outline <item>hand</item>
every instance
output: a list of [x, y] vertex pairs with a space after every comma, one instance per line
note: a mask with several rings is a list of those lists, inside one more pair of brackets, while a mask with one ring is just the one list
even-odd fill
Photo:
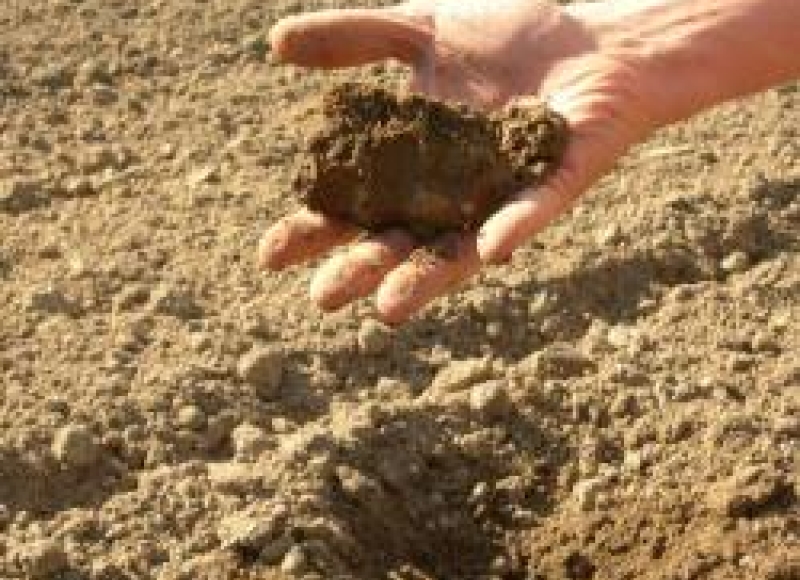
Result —
[[[311, 286], [311, 297], [324, 309], [332, 310], [377, 291], [377, 312], [384, 321], [393, 325], [405, 321], [431, 300], [452, 289], [477, 272], [481, 264], [507, 262], [516, 248], [567, 210], [595, 180], [610, 169], [618, 157], [653, 127], [636, 62], [611, 47], [600, 4], [581, 4], [563, 7], [527, 0], [423, 0], [383, 9], [332, 10], [290, 18], [278, 23], [272, 31], [272, 49], [280, 59], [302, 66], [328, 68], [360, 65], [383, 59], [397, 59], [411, 67], [411, 87], [434, 97], [464, 102], [479, 107], [500, 107], [514, 99], [537, 93], [567, 118], [571, 130], [570, 141], [560, 168], [542, 186], [521, 192], [484, 223], [479, 232], [448, 235], [440, 242], [449, 246], [448, 259], [413, 260], [414, 240], [406, 231], [387, 231], [356, 242], [318, 269]], [[277, 269], [317, 257], [338, 245], [351, 242], [358, 233], [352, 226], [302, 210], [271, 227], [262, 240], [259, 257], [262, 267]]]

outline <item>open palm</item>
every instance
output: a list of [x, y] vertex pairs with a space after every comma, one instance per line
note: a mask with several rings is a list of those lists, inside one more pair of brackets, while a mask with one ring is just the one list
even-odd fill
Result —
[[[302, 66], [326, 68], [361, 65], [384, 59], [398, 59], [411, 67], [411, 88], [438, 98], [454, 100], [484, 108], [499, 107], [528, 95], [540, 95], [568, 119], [571, 139], [560, 168], [539, 188], [522, 191], [483, 224], [480, 231], [447, 235], [439, 241], [449, 249], [435, 260], [409, 260], [416, 244], [409, 233], [397, 230], [378, 233], [349, 245], [345, 251], [329, 259], [315, 275], [311, 289], [312, 298], [324, 309], [334, 309], [375, 292], [379, 316], [388, 323], [402, 323], [435, 297], [444, 294], [477, 272], [482, 263], [506, 262], [516, 247], [567, 210], [597, 178], [610, 169], [618, 157], [648, 132], [652, 125], [641, 94], [636, 62], [627, 62], [604, 45], [602, 16], [596, 5], [580, 4], [564, 8], [530, 0], [423, 0], [383, 9], [332, 10], [295, 17], [277, 23], [272, 34], [273, 49], [279, 58]], [[302, 210], [269, 228], [262, 241], [258, 257], [263, 267], [278, 269], [317, 257], [336, 246], [351, 242], [358, 233], [353, 226]]]

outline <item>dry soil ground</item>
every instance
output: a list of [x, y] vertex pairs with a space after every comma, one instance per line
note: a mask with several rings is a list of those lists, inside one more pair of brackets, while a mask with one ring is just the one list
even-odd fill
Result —
[[[310, 267], [262, 276], [252, 266], [260, 231], [291, 208], [286, 192], [298, 131], [292, 111], [333, 78], [272, 64], [263, 33], [277, 17], [307, 9], [345, 4], [343, 0], [5, 0], [0, 9], [0, 578], [50, 580], [304, 579], [793, 580], [800, 578], [800, 232], [800, 91], [793, 85], [720, 109], [660, 134], [625, 158], [582, 205], [515, 258], [395, 332], [371, 322], [368, 301], [322, 317], [305, 298]], [[400, 72], [380, 65], [356, 74], [395, 83]]]

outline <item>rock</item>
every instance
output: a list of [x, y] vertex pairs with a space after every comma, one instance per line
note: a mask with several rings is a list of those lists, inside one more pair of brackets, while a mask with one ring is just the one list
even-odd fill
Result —
[[262, 453], [271, 447], [271, 443], [270, 439], [263, 429], [248, 423], [243, 423], [236, 427], [231, 433], [231, 440], [235, 458], [240, 461], [247, 461], [256, 459]]
[[209, 482], [214, 490], [222, 494], [244, 496], [255, 494], [263, 489], [263, 474], [251, 464], [231, 462], [216, 462], [207, 464], [208, 478]]
[[60, 429], [54, 437], [51, 449], [55, 458], [65, 465], [73, 467], [86, 467], [96, 462], [100, 455], [100, 449], [89, 429], [85, 426], [80, 424], [71, 424]]
[[469, 403], [472, 410], [488, 418], [496, 418], [508, 413], [510, 403], [505, 381], [501, 380], [494, 380], [475, 385], [471, 388]]
[[428, 390], [434, 393], [446, 393], [461, 390], [480, 382], [492, 378], [493, 366], [490, 358], [476, 358], [452, 362], [442, 368], [435, 376]]
[[289, 574], [300, 574], [305, 570], [308, 564], [308, 559], [302, 547], [298, 545], [293, 545], [285, 555], [280, 567], [282, 572]]
[[548, 378], [559, 379], [566, 379], [582, 375], [595, 370], [596, 366], [593, 360], [572, 346], [565, 344], [552, 344], [529, 356], [519, 363], [519, 369], [524, 373], [540, 379]]
[[181, 320], [191, 320], [203, 317], [203, 312], [199, 305], [195, 302], [193, 297], [186, 291], [178, 289], [169, 285], [162, 285], [152, 293], [150, 303], [152, 310], [156, 313], [168, 316], [172, 316]]
[[169, 160], [174, 159], [177, 153], [177, 147], [172, 143], [166, 142], [161, 145], [158, 149], [158, 157], [165, 160]]
[[17, 546], [12, 553], [13, 560], [31, 580], [53, 580], [69, 568], [69, 562], [67, 554], [62, 544], [54, 540], [46, 539]]
[[746, 270], [750, 264], [750, 260], [747, 254], [741, 251], [734, 251], [722, 259], [720, 263], [720, 268], [727, 273], [738, 273]]
[[188, 177], [187, 182], [189, 185], [195, 187], [204, 184], [219, 183], [221, 178], [219, 168], [212, 165], [206, 166], [196, 170]]
[[365, 319], [359, 330], [357, 339], [359, 347], [362, 353], [374, 355], [383, 353], [389, 348], [392, 343], [393, 332], [391, 328], [373, 319]]
[[281, 348], [274, 346], [260, 346], [253, 349], [241, 357], [237, 366], [237, 375], [245, 382], [257, 388], [259, 395], [265, 398], [272, 398], [280, 389], [284, 373], [285, 355]]
[[48, 204], [50, 199], [48, 192], [43, 184], [36, 180], [18, 179], [14, 179], [0, 186], [0, 212], [8, 213], [14, 215], [33, 210]]
[[176, 420], [178, 426], [187, 429], [198, 431], [203, 429], [207, 423], [207, 417], [204, 411], [199, 407], [195, 405], [185, 405], [178, 410]]
[[237, 514], [224, 518], [220, 523], [217, 529], [217, 534], [222, 548], [257, 555], [269, 548], [274, 555], [276, 546], [283, 546], [280, 556], [274, 560], [280, 560], [289, 548], [288, 541], [282, 542], [280, 536], [287, 514], [285, 508], [277, 508], [270, 514], [261, 515], [249, 514]]

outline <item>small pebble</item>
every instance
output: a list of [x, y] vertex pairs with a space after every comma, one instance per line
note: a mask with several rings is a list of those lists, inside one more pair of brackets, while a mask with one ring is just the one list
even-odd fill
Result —
[[307, 558], [302, 548], [298, 545], [294, 545], [289, 550], [284, 557], [280, 567], [282, 572], [289, 574], [299, 574], [307, 567]]
[[476, 385], [471, 388], [470, 393], [469, 403], [472, 410], [485, 416], [493, 418], [503, 415], [508, 411], [509, 401], [507, 389], [504, 381], [500, 380], [493, 380]]
[[190, 320], [201, 318], [203, 314], [202, 310], [190, 294], [186, 291], [178, 289], [169, 285], [162, 285], [151, 294], [150, 302], [151, 308], [155, 313], [174, 317], [181, 320]]
[[231, 433], [231, 440], [235, 458], [240, 461], [248, 461], [256, 459], [261, 453], [270, 448], [270, 439], [263, 429], [248, 423], [243, 423], [236, 427]]
[[272, 542], [274, 537], [279, 533], [283, 518], [267, 515], [259, 516], [247, 514], [234, 514], [222, 520], [217, 529], [217, 534], [223, 549], [246, 551], [259, 551]]
[[219, 168], [215, 166], [209, 165], [196, 170], [188, 177], [187, 181], [190, 186], [197, 186], [204, 184], [218, 183], [221, 178]]
[[260, 396], [267, 398], [273, 397], [281, 387], [284, 371], [284, 353], [280, 348], [273, 346], [262, 346], [253, 349], [241, 357], [237, 366], [237, 374], [244, 382], [257, 387]]
[[435, 376], [429, 388], [429, 391], [443, 393], [452, 392], [467, 388], [479, 382], [492, 378], [493, 370], [493, 366], [491, 360], [487, 358], [476, 358], [451, 362], [442, 368]]
[[366, 319], [362, 324], [357, 337], [359, 347], [363, 354], [380, 354], [386, 351], [392, 343], [392, 338], [393, 334], [391, 328], [373, 319]]
[[207, 425], [207, 417], [201, 408], [195, 405], [185, 405], [178, 410], [177, 417], [177, 423], [180, 427], [192, 430], [201, 430]]
[[52, 453], [58, 461], [73, 467], [85, 467], [94, 463], [99, 459], [100, 449], [96, 442], [94, 437], [85, 425], [77, 424], [71, 424], [60, 429], [54, 437], [52, 445]]
[[735, 251], [722, 259], [720, 263], [720, 267], [724, 272], [731, 273], [736, 273], [744, 271], [748, 268], [750, 261], [746, 253], [739, 251]]

